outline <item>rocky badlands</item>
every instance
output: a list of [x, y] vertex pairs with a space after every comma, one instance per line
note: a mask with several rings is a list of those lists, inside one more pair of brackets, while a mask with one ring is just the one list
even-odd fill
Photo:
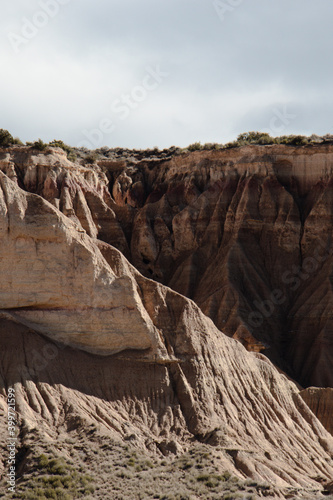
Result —
[[[322, 498], [333, 493], [333, 399], [332, 290], [333, 144], [303, 146], [258, 145], [171, 155], [167, 158], [147, 157], [140, 159], [102, 156], [93, 164], [83, 161], [70, 162], [62, 149], [48, 147], [43, 152], [23, 145], [0, 150], [0, 338], [0, 431], [2, 492], [10, 498], [210, 499], [225, 498]], [[16, 430], [15, 454], [16, 493], [8, 493], [8, 391], [15, 390]]]

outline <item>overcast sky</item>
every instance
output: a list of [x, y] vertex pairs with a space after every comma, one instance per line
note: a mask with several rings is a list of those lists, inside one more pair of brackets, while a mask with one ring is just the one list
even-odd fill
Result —
[[61, 139], [72, 145], [146, 148], [151, 147], [185, 146], [196, 141], [207, 142], [228, 142], [242, 132], [253, 130], [270, 131], [272, 135], [299, 133], [307, 135], [333, 133], [333, 63], [333, 4], [331, 0], [90, 0], [10, 0], [1, 5], [1, 72], [0, 85], [1, 119], [0, 128], [5, 128], [24, 141]]

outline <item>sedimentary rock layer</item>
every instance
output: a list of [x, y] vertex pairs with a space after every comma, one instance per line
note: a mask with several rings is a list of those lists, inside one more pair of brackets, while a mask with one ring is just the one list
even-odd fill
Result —
[[125, 161], [101, 160], [99, 166], [89, 167], [70, 164], [61, 151], [37, 155], [27, 148], [16, 148], [3, 153], [0, 168], [24, 189], [42, 196], [85, 230], [88, 235], [117, 247], [141, 273], [172, 288], [194, 300], [205, 314], [226, 334], [240, 340], [249, 350], [261, 351], [303, 385], [333, 386], [332, 321], [330, 311], [332, 307], [332, 199], [333, 145], [297, 147], [274, 145], [270, 146], [251, 146], [219, 151], [203, 151], [177, 156], [168, 161], [143, 161], [131, 164]]
[[324, 388], [310, 387], [300, 392], [300, 394], [304, 400], [321, 422], [328, 431], [333, 435], [333, 388]]
[[[1, 340], [0, 366], [2, 407], [6, 411], [6, 388], [15, 387], [20, 430], [20, 456], [24, 457], [24, 436], [38, 429], [39, 439], [60, 441], [80, 421], [85, 429], [92, 422], [98, 425], [101, 431], [124, 436], [137, 435], [137, 445], [155, 450], [180, 449], [195, 439], [221, 446], [221, 460], [239, 475], [267, 481], [280, 487], [288, 485], [319, 488], [318, 477], [327, 481], [333, 474], [333, 439], [303, 401], [295, 384], [279, 373], [265, 356], [247, 351], [239, 342], [224, 335], [194, 302], [164, 286], [142, 276], [115, 248], [84, 233], [76, 218], [70, 219], [38, 195], [26, 193], [5, 175], [1, 173], [1, 238], [0, 259], [2, 276], [0, 336]], [[4, 450], [6, 433], [2, 433], [2, 445]], [[131, 305], [126, 312], [116, 310]]]

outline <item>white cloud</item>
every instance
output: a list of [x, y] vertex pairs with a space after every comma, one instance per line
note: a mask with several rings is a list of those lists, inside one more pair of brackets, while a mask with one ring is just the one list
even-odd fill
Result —
[[[68, 0], [67, 5], [59, 5], [59, 13], [48, 21], [16, 55], [8, 39], [8, 33], [22, 33], [25, 18], [32, 20], [41, 7], [40, 0], [27, 3], [22, 0], [13, 0], [4, 4], [0, 21], [2, 37], [0, 93], [2, 97], [1, 126], [24, 140], [61, 138], [74, 145], [83, 140], [82, 130], [94, 130], [103, 118], [110, 118], [115, 124], [115, 131], [102, 137], [106, 145], [136, 147], [179, 145], [184, 146], [190, 142], [227, 141], [244, 131], [267, 128], [275, 108], [286, 104], [296, 118], [286, 126], [285, 133], [315, 132], [319, 133], [332, 132], [332, 112], [331, 83], [333, 72], [331, 61], [332, 31], [330, 25], [333, 12], [331, 0], [322, 0], [319, 4], [309, 0], [270, 0], [244, 1], [220, 22], [211, 1], [204, 0], [143, 0], [139, 3], [133, 0], [116, 1], [102, 0], [97, 4], [87, 0]], [[148, 68], [158, 65], [170, 75], [122, 120], [110, 110], [112, 103], [141, 84]], [[59, 2], [67, 0], [46, 0], [50, 2]]]

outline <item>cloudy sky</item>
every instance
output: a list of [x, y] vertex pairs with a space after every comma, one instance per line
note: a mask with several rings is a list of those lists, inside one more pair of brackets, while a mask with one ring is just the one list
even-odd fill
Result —
[[228, 142], [242, 132], [253, 130], [269, 131], [273, 135], [292, 134], [333, 133], [332, 53], [333, 43], [333, 1], [328, 0], [65, 0], [12, 0], [1, 5], [1, 72], [0, 85], [1, 119], [0, 128], [5, 128], [24, 141], [62, 139], [69, 144], [96, 148], [104, 145], [141, 148], [154, 147], [185, 146], [193, 142]]

